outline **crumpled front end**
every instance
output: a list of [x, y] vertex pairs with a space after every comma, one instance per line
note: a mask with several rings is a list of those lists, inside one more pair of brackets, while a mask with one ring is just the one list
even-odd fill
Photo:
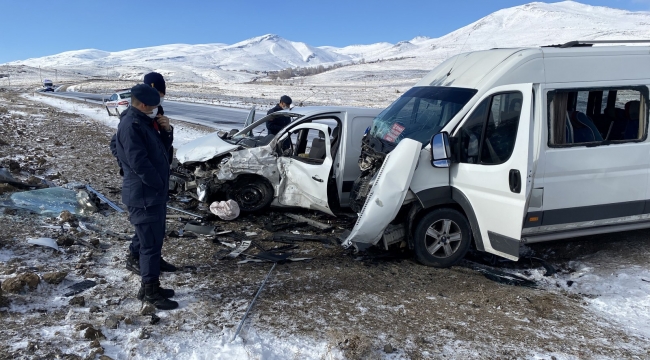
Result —
[[188, 164], [180, 164], [176, 159], [172, 165], [172, 172], [170, 178], [170, 190], [185, 194], [202, 202], [210, 202], [221, 199], [226, 199], [228, 190], [240, 175], [259, 175], [267, 179], [277, 188], [280, 179], [275, 156], [267, 146], [236, 151], [216, 157], [207, 161]]
[[261, 147], [246, 149], [232, 153], [230, 159], [221, 166], [217, 174], [217, 178], [222, 181], [233, 180], [238, 176], [244, 174], [256, 174], [265, 177], [275, 185], [279, 184], [279, 172], [277, 166], [277, 158], [270, 148], [266, 147]]
[[417, 141], [409, 139], [404, 139], [397, 146], [386, 158], [376, 176], [369, 194], [359, 215], [357, 222], [349, 235], [342, 245], [348, 247], [353, 245], [358, 248], [376, 244], [381, 239], [389, 225], [395, 218], [405, 201], [418, 161], [422, 145]]
[[360, 213], [374, 182], [377, 173], [383, 164], [386, 154], [375, 151], [364, 142], [362, 145], [362, 151], [358, 162], [361, 173], [354, 183], [350, 193], [350, 208], [356, 213]]

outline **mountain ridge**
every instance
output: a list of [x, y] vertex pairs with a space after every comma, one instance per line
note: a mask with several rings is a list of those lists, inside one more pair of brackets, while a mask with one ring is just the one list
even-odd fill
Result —
[[74, 50], [43, 57], [11, 62], [5, 65], [19, 65], [77, 71], [89, 74], [100, 73], [110, 73], [125, 79], [136, 78], [149, 71], [158, 71], [178, 81], [194, 81], [200, 79], [211, 81], [240, 82], [249, 81], [262, 73], [290, 68], [325, 66], [383, 60], [413, 59], [399, 63], [405, 69], [424, 69], [460, 52], [481, 50], [498, 47], [523, 47], [555, 44], [576, 40], [627, 39], [650, 39], [650, 12], [636, 12], [600, 6], [587, 5], [572, 1], [552, 3], [535, 2], [499, 10], [445, 35], [435, 38], [419, 36], [393, 44], [388, 42], [381, 42], [373, 44], [357, 44], [344, 47], [323, 46], [317, 47], [301, 42], [288, 40], [276, 34], [266, 34], [241, 41], [231, 45], [220, 43], [190, 45], [186, 44], [172, 44], [110, 52], [97, 49]]

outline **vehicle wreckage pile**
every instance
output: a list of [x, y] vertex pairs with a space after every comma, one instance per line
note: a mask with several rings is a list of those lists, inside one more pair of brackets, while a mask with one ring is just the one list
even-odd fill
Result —
[[[338, 246], [340, 234], [355, 225], [354, 215], [333, 216], [307, 210], [299, 214], [273, 210], [255, 214], [242, 213], [235, 220], [223, 220], [209, 210], [210, 204], [178, 192], [169, 205], [167, 235], [163, 250], [166, 258], [180, 267], [176, 273], [164, 274], [161, 281], [176, 289], [181, 307], [177, 310], [157, 313], [136, 299], [139, 277], [123, 268], [131, 229], [127, 216], [109, 205], [119, 203], [121, 177], [107, 144], [114, 130], [74, 114], [64, 113], [20, 97], [20, 93], [0, 92], [0, 201], [3, 205], [0, 214], [0, 358], [55, 358], [76, 359], [209, 357], [224, 352], [233, 358], [266, 357], [277, 358], [375, 358], [392, 354], [402, 358], [471, 357], [522, 357], [538, 355], [629, 358], [648, 354], [643, 342], [584, 310], [584, 298], [522, 286], [504, 286], [485, 277], [481, 271], [466, 267], [437, 269], [421, 266], [401, 252], [359, 256]], [[265, 286], [234, 344], [229, 344], [263, 281]], [[278, 264], [270, 277], [271, 263]]]

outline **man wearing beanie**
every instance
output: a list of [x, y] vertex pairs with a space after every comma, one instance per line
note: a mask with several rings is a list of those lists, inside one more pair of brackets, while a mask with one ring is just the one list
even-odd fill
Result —
[[[283, 128], [288, 125], [291, 121], [291, 117], [278, 117], [270, 121], [267, 122], [266, 125], [269, 134], [275, 135]], [[279, 103], [273, 108], [268, 111], [267, 115], [278, 111], [285, 110], [289, 109], [292, 102], [292, 100], [288, 95], [283, 95], [281, 98]]]
[[178, 307], [178, 303], [168, 299], [174, 296], [174, 290], [161, 288], [159, 283], [162, 244], [165, 233], [166, 204], [168, 199], [169, 173], [170, 169], [167, 148], [154, 124], [160, 100], [159, 92], [148, 84], [138, 84], [131, 89], [131, 105], [121, 119], [116, 136], [116, 153], [123, 170], [122, 202], [128, 207], [130, 222], [134, 225], [139, 245], [137, 258], [142, 280], [138, 297], [162, 310], [170, 310]]

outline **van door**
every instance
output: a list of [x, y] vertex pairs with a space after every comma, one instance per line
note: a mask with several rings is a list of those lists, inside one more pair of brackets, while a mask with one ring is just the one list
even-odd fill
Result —
[[278, 138], [276, 147], [282, 148], [284, 144], [288, 144], [277, 160], [278, 167], [281, 177], [278, 193], [278, 204], [286, 206], [294, 206], [321, 211], [333, 215], [328, 202], [327, 189], [333, 162], [331, 152], [331, 143], [327, 124], [306, 123], [294, 127]]
[[456, 196], [461, 197], [470, 206], [478, 224], [478, 229], [473, 229], [477, 247], [483, 247], [485, 251], [513, 260], [518, 260], [523, 221], [527, 199], [532, 186], [532, 107], [533, 89], [532, 84], [517, 84], [493, 88], [480, 99], [453, 135], [453, 151], [457, 161], [450, 169], [450, 183]]

